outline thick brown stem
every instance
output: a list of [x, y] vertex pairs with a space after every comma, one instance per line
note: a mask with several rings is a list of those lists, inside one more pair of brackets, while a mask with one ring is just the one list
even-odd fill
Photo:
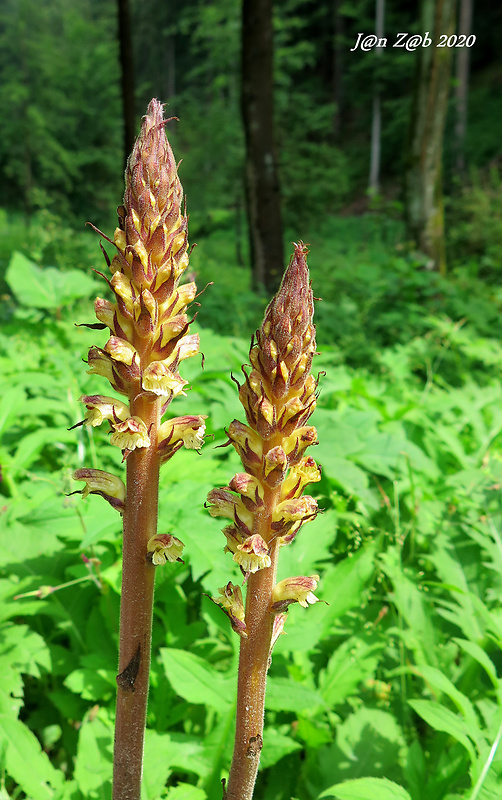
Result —
[[266, 679], [269, 661], [274, 615], [270, 610], [272, 590], [275, 584], [279, 546], [277, 538], [270, 547], [271, 566], [249, 576], [247, 587], [246, 610], [246, 627], [249, 638], [241, 640], [239, 667], [236, 721], [236, 731], [233, 756], [225, 798], [229, 800], [251, 800], [258, 770], [263, 737]]
[[137, 415], [145, 422], [152, 445], [148, 448], [135, 449], [127, 458], [127, 491], [124, 518], [122, 587], [120, 621], [119, 667], [114, 755], [113, 800], [140, 800], [144, 735], [148, 694], [155, 567], [146, 558], [148, 540], [157, 533], [159, 468], [157, 449], [157, 433], [160, 417], [160, 401], [141, 394], [131, 400], [131, 415]]

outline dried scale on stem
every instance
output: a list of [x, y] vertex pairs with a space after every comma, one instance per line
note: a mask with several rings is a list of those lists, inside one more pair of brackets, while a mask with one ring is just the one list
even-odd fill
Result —
[[232, 523], [223, 529], [226, 539], [226, 549], [241, 568], [247, 588], [245, 607], [240, 587], [229, 582], [213, 599], [228, 615], [232, 628], [241, 636], [237, 700], [236, 733], [233, 757], [225, 796], [227, 800], [251, 800], [258, 770], [263, 734], [266, 675], [274, 643], [283, 630], [289, 605], [295, 601], [306, 607], [318, 600], [314, 593], [319, 579], [317, 575], [292, 577], [276, 583], [277, 564], [280, 548], [291, 543], [304, 523], [315, 518], [318, 511], [316, 499], [302, 493], [306, 485], [320, 480], [320, 470], [311, 456], [304, 455], [306, 448], [317, 441], [316, 429], [307, 423], [316, 405], [317, 382], [310, 373], [315, 347], [315, 330], [313, 324], [313, 298], [306, 259], [307, 249], [299, 242], [276, 295], [267, 308], [263, 322], [250, 349], [251, 370], [242, 369], [246, 378], [238, 390], [248, 424], [233, 420], [228, 429], [229, 441], [240, 455], [245, 471], [234, 476], [227, 487], [212, 490], [207, 497], [211, 516], [228, 518]]
[[188, 265], [187, 219], [182, 206], [183, 193], [171, 148], [166, 138], [162, 104], [152, 99], [127, 166], [124, 205], [118, 208], [119, 224], [111, 241], [117, 252], [111, 261], [104, 255], [113, 277], [106, 279], [113, 294], [113, 302], [97, 297], [94, 311], [99, 322], [90, 327], [108, 328], [111, 335], [103, 348], [91, 346], [88, 356], [89, 372], [103, 376], [125, 400], [99, 395], [81, 397], [87, 413], [79, 425], [96, 426], [107, 420], [111, 429], [110, 442], [122, 450], [127, 469], [126, 486], [120, 478], [96, 469], [77, 469], [73, 479], [86, 482], [82, 494], [99, 494], [123, 515], [123, 559], [117, 704], [114, 757], [113, 800], [140, 800], [142, 763], [149, 676], [153, 595], [155, 566], [181, 559], [183, 544], [174, 534], [157, 532], [159, 468], [183, 446], [198, 450], [203, 443], [206, 416], [184, 416], [160, 422], [172, 399], [183, 394], [187, 382], [178, 374], [181, 361], [198, 353], [199, 335], [190, 334], [187, 307], [196, 298], [196, 283], [179, 283]]

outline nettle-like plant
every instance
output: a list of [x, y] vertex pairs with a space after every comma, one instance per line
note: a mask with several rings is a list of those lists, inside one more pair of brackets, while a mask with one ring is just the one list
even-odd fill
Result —
[[[144, 735], [148, 693], [155, 566], [180, 560], [184, 544], [170, 533], [157, 533], [159, 468], [183, 446], [197, 451], [203, 444], [206, 415], [161, 419], [173, 399], [185, 393], [186, 382], [177, 371], [181, 361], [198, 353], [199, 335], [190, 334], [187, 308], [197, 296], [195, 283], [179, 283], [188, 266], [187, 218], [182, 203], [183, 194], [171, 148], [166, 138], [162, 104], [152, 99], [127, 166], [125, 195], [113, 241], [100, 232], [117, 249], [112, 261], [104, 254], [113, 277], [105, 278], [113, 294], [113, 302], [97, 297], [94, 307], [98, 322], [89, 327], [109, 329], [111, 335], [103, 348], [92, 346], [88, 355], [89, 372], [105, 377], [126, 401], [103, 395], [82, 396], [87, 411], [81, 425], [96, 426], [107, 420], [111, 429], [110, 442], [121, 449], [127, 470], [126, 482], [100, 469], [76, 469], [73, 479], [86, 482], [81, 495], [99, 494], [123, 515], [123, 559], [113, 785], [113, 800], [140, 800]], [[297, 576], [275, 583], [280, 547], [291, 543], [304, 523], [317, 516], [317, 501], [302, 494], [306, 484], [320, 480], [320, 469], [304, 450], [318, 439], [315, 428], [306, 424], [315, 407], [317, 384], [310, 371], [315, 348], [312, 294], [306, 260], [307, 248], [297, 243], [293, 257], [250, 350], [251, 368], [238, 392], [249, 424], [233, 421], [228, 428], [229, 441], [241, 457], [245, 471], [234, 476], [228, 486], [211, 491], [207, 500], [211, 516], [231, 518], [231, 524], [225, 527], [226, 548], [243, 573], [247, 594], [245, 607], [240, 586], [228, 583], [214, 600], [228, 615], [232, 627], [241, 637], [235, 748], [225, 795], [228, 800], [251, 800], [262, 748], [266, 676], [274, 642], [283, 630], [289, 604], [297, 602], [304, 606], [314, 602], [318, 576]]]

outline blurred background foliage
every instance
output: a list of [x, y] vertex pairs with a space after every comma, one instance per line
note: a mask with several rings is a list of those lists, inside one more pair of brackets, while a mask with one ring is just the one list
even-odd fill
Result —
[[[330, 605], [293, 609], [272, 661], [262, 768], [256, 800], [316, 800], [320, 797], [429, 800], [498, 800], [502, 791], [502, 680], [500, 595], [502, 588], [502, 387], [502, 300], [501, 59], [502, 7], [479, 0], [474, 10], [464, 172], [456, 168], [453, 100], [443, 141], [448, 276], [425, 270], [425, 257], [407, 242], [403, 221], [402, 172], [416, 54], [388, 48], [383, 54], [350, 52], [358, 32], [374, 29], [374, 3], [279, 0], [274, 4], [276, 141], [279, 157], [286, 242], [300, 238], [309, 243], [320, 352], [314, 366], [321, 374], [316, 457], [323, 467], [323, 481], [313, 488], [324, 511], [283, 554], [282, 575], [320, 573], [319, 597]], [[40, 800], [109, 799], [120, 574], [120, 519], [98, 497], [76, 498], [70, 472], [83, 465], [121, 472], [120, 458], [101, 429], [66, 430], [81, 419], [80, 394], [107, 391], [81, 364], [90, 344], [104, 344], [104, 335], [72, 324], [92, 321], [92, 298], [107, 288], [90, 268], [103, 269], [97, 235], [83, 224], [89, 219], [110, 235], [123, 190], [122, 111], [116, 5], [108, 0], [3, 0], [0, 10], [0, 162], [3, 174], [0, 216], [0, 671], [0, 797]], [[138, 123], [149, 99], [157, 95], [180, 120], [168, 125], [190, 211], [191, 269], [203, 293], [197, 323], [206, 363], [185, 365], [193, 390], [173, 406], [173, 414], [208, 413], [210, 435], [202, 454], [181, 452], [162, 472], [160, 525], [186, 542], [187, 561], [158, 570], [154, 632], [154, 652], [145, 762], [144, 800], [218, 800], [231, 751], [237, 644], [225, 618], [207, 597], [238, 576], [223, 550], [223, 537], [202, 506], [208, 489], [226, 483], [239, 466], [232, 451], [219, 448], [230, 420], [243, 417], [231, 377], [247, 359], [250, 334], [259, 323], [267, 298], [251, 289], [243, 182], [244, 139], [240, 114], [240, 4], [234, 0], [173, 2], [131, 1]], [[381, 190], [367, 195], [372, 99], [377, 79], [382, 99]], [[391, 42], [398, 31], [418, 32], [418, 9], [397, 2], [387, 9], [386, 34]], [[334, 90], [334, 50], [343, 54], [337, 105]]]

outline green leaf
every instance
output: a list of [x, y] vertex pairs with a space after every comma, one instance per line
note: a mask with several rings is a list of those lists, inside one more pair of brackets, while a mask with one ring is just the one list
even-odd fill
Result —
[[474, 642], [458, 638], [454, 638], [453, 641], [455, 641], [461, 649], [469, 655], [482, 666], [490, 678], [495, 688], [498, 686], [498, 680], [495, 666], [487, 654], [479, 645]]
[[320, 691], [327, 705], [333, 706], [342, 702], [348, 697], [355, 693], [360, 683], [373, 676], [377, 667], [379, 655], [384, 646], [383, 642], [374, 643], [366, 642], [358, 637], [351, 637], [342, 643], [331, 657], [326, 668], [320, 679]]
[[476, 762], [476, 753], [470, 738], [469, 739], [470, 728], [461, 718], [437, 702], [418, 699], [420, 700], [409, 700], [408, 703], [424, 721], [435, 730], [444, 732], [448, 734], [465, 747], [468, 752], [473, 764]]
[[116, 692], [115, 673], [110, 671], [84, 668], [75, 670], [67, 676], [63, 684], [73, 692], [80, 695], [83, 699], [93, 701], [104, 699], [109, 700]]
[[266, 702], [266, 708], [270, 710], [279, 711], [289, 711], [300, 712], [307, 709], [315, 709], [324, 706], [324, 700], [320, 693], [308, 687], [289, 678], [273, 677], [269, 677], [267, 681]]
[[19, 785], [31, 800], [54, 800], [54, 790], [61, 791], [63, 782], [63, 774], [53, 767], [47, 755], [42, 750], [39, 742], [32, 732], [19, 720], [0, 715], [0, 743], [6, 742], [6, 771]]
[[111, 796], [110, 785], [112, 774], [113, 727], [105, 709], [101, 708], [97, 713], [94, 709], [87, 714], [80, 728], [74, 776], [80, 791], [86, 799], [90, 796], [99, 798], [99, 800], [107, 800]]
[[454, 685], [440, 670], [428, 665], [422, 665], [413, 670], [417, 674], [421, 675], [426, 682], [437, 690], [446, 694], [452, 701], [464, 717], [471, 727], [472, 732], [477, 731], [479, 734], [479, 727], [476, 713], [469, 699], [461, 692], [457, 689]]
[[21, 253], [16, 251], [12, 256], [5, 277], [7, 283], [21, 304], [28, 307], [47, 309], [54, 309], [79, 298], [90, 296], [96, 289], [96, 282], [79, 270], [71, 270], [61, 271], [53, 267], [40, 268]]
[[329, 635], [333, 622], [349, 610], [360, 606], [363, 592], [375, 571], [375, 555], [379, 546], [379, 541], [375, 540], [367, 543], [354, 553], [350, 554], [336, 565], [326, 569], [322, 577], [322, 599], [329, 605], [321, 610], [325, 636]]
[[322, 568], [323, 563], [327, 562], [330, 557], [330, 549], [335, 542], [337, 531], [337, 520], [335, 512], [331, 510], [327, 510], [308, 523], [308, 527], [304, 529], [303, 535], [296, 538], [293, 546], [281, 548], [281, 555], [278, 568], [278, 580], [294, 575], [308, 575]]
[[283, 734], [273, 728], [267, 727], [264, 732], [264, 742], [260, 757], [260, 770], [266, 769], [273, 766], [284, 757], [291, 753], [302, 749], [302, 745], [290, 737]]
[[405, 469], [408, 458], [413, 471], [426, 472], [433, 475], [437, 470], [433, 461], [427, 457], [420, 448], [405, 439], [400, 439], [384, 432], [375, 434], [364, 441], [364, 446], [355, 456], [355, 460], [362, 466], [372, 472], [394, 479], [397, 468]]
[[37, 458], [42, 448], [48, 445], [60, 445], [63, 443], [75, 444], [75, 436], [73, 432], [61, 427], [53, 428], [42, 427], [24, 436], [16, 450], [13, 457], [13, 463], [16, 468], [28, 468]]
[[181, 650], [161, 648], [160, 653], [162, 662], [167, 676], [175, 692], [189, 702], [196, 704], [206, 704], [224, 713], [233, 701], [235, 692], [235, 679], [224, 675], [203, 659], [191, 653]]
[[357, 779], [334, 785], [320, 794], [318, 799], [326, 797], [333, 796], [342, 800], [411, 800], [409, 793], [402, 787], [395, 783], [385, 778], [375, 778], [367, 777]]
[[3, 391], [3, 395], [0, 401], [0, 435], [4, 429], [8, 430], [13, 420], [18, 416], [20, 407], [24, 404], [26, 397], [25, 391], [21, 388], [17, 386], [11, 388], [4, 384]]

